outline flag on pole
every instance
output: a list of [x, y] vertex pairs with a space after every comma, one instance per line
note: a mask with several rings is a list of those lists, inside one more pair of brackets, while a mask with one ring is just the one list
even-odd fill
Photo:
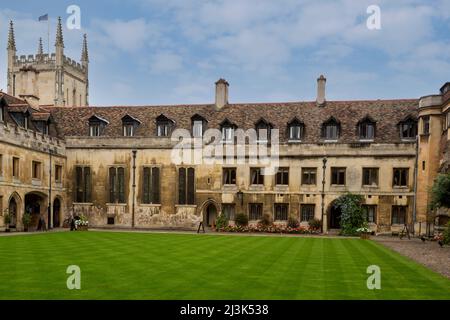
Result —
[[48, 14], [46, 14], [41, 16], [38, 18], [38, 20], [39, 22], [44, 21], [48, 21]]

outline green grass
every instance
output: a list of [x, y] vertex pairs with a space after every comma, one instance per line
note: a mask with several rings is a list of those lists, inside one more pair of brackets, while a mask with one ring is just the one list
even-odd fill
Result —
[[[91, 232], [65, 232], [6, 237], [0, 237], [0, 299], [450, 299], [450, 280], [374, 242], [356, 239], [305, 238], [295, 237], [263, 237], [163, 234]], [[370, 265], [378, 265], [381, 269], [381, 290], [368, 290], [366, 286], [366, 268]], [[68, 265], [78, 265], [81, 269], [81, 290], [67, 290], [66, 285]]]

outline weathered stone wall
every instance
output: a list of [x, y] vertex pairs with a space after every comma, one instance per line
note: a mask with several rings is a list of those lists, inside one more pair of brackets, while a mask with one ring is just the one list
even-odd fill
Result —
[[[275, 186], [275, 176], [266, 176], [263, 186], [250, 186], [250, 164], [237, 165], [237, 186], [222, 186], [222, 169], [225, 165], [217, 164], [209, 165], [205, 164], [195, 165], [196, 183], [196, 204], [192, 206], [181, 206], [177, 204], [178, 190], [177, 165], [173, 164], [171, 158], [171, 143], [165, 139], [87, 138], [67, 138], [67, 175], [73, 178], [75, 165], [91, 166], [93, 178], [93, 203], [87, 205], [93, 208], [91, 225], [106, 226], [108, 216], [115, 216], [115, 226], [131, 227], [133, 197], [132, 188], [132, 148], [137, 150], [136, 167], [135, 226], [149, 228], [196, 228], [204, 216], [209, 203], [216, 205], [219, 214], [222, 210], [221, 205], [227, 203], [235, 203], [236, 213], [248, 213], [248, 203], [263, 203], [263, 212], [274, 216], [274, 203], [288, 203], [290, 214], [299, 217], [301, 204], [315, 204], [315, 217], [321, 220], [322, 160], [325, 156], [328, 160], [325, 175], [324, 212], [327, 214], [333, 201], [345, 192], [352, 192], [364, 195], [367, 204], [377, 205], [377, 224], [371, 227], [380, 231], [391, 231], [391, 219], [392, 205], [409, 205], [409, 215], [408, 222], [412, 221], [415, 144], [411, 143], [384, 145], [375, 144], [363, 147], [341, 144], [307, 145], [296, 145], [282, 146], [280, 150], [280, 167], [290, 167], [289, 186]], [[158, 166], [161, 170], [161, 205], [142, 205], [142, 171], [144, 166]], [[126, 204], [118, 207], [108, 204], [108, 170], [109, 166], [124, 166], [126, 170]], [[379, 187], [362, 187], [362, 171], [363, 167], [379, 167]], [[392, 187], [393, 169], [398, 167], [409, 168], [408, 187]], [[331, 167], [347, 167], [346, 186], [334, 186], [330, 184]], [[301, 170], [305, 167], [317, 167], [316, 186], [301, 186]], [[241, 203], [236, 194], [239, 190], [245, 194]], [[73, 185], [68, 185], [68, 193], [73, 195]]]
[[[55, 199], [59, 199], [61, 203], [60, 220], [62, 222], [67, 212], [66, 202], [67, 198], [66, 189], [66, 176], [64, 172], [66, 167], [65, 146], [62, 141], [48, 136], [18, 127], [0, 123], [0, 153], [1, 157], [0, 186], [0, 227], [4, 227], [4, 216], [8, 211], [10, 202], [13, 197], [17, 204], [17, 229], [23, 229], [22, 218], [25, 208], [25, 199], [27, 194], [33, 194], [40, 197], [41, 214], [48, 223], [48, 214], [47, 214], [49, 190], [49, 177], [50, 163], [49, 148], [53, 150], [52, 161], [52, 196], [51, 203], [53, 204]], [[40, 179], [32, 179], [32, 162], [36, 161], [41, 163], [41, 172]], [[13, 157], [19, 158], [19, 177], [13, 177], [13, 173], [12, 169]], [[54, 169], [56, 164], [62, 166], [62, 182], [55, 181]], [[50, 219], [53, 220], [53, 206], [51, 206], [51, 214]]]

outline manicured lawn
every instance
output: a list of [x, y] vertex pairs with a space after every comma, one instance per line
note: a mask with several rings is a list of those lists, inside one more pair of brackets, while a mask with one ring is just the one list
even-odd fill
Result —
[[[0, 299], [423, 299], [450, 299], [450, 280], [445, 278], [374, 242], [355, 239], [300, 238], [296, 237], [263, 237], [163, 234], [88, 232], [66, 232], [7, 237], [0, 237]], [[66, 286], [66, 268], [70, 265], [78, 265], [81, 269], [81, 290], [68, 290]], [[370, 265], [378, 265], [381, 269], [381, 290], [368, 290], [366, 268]]]

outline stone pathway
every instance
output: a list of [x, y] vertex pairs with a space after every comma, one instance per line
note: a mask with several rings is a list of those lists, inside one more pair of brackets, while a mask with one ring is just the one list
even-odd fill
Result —
[[372, 237], [373, 240], [403, 255], [408, 257], [425, 266], [443, 275], [448, 278], [450, 278], [450, 246], [445, 246], [441, 248], [436, 241], [428, 241], [423, 242], [419, 239], [415, 238], [411, 238], [411, 240], [405, 239], [401, 240], [397, 237], [388, 237], [380, 236], [378, 237]]

